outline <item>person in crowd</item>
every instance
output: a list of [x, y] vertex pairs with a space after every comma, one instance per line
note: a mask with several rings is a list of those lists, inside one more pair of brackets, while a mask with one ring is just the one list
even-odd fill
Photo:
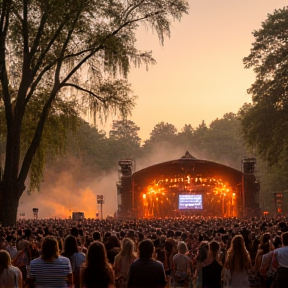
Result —
[[187, 238], [185, 240], [188, 250], [191, 251], [193, 247], [193, 238], [192, 233], [188, 233], [187, 236]]
[[59, 251], [60, 255], [64, 250], [64, 243], [62, 237], [57, 236], [56, 238], [58, 242]]
[[174, 254], [174, 248], [176, 245], [176, 240], [175, 240], [171, 238], [167, 238], [165, 237], [164, 247], [158, 249], [156, 260], [157, 260], [163, 263], [166, 276], [167, 277], [168, 285], [171, 285], [172, 275], [173, 261], [173, 257], [177, 251], [176, 247], [175, 250], [176, 251]]
[[131, 265], [128, 273], [127, 288], [164, 288], [166, 284], [166, 278], [164, 268], [162, 263], [158, 261], [153, 259], [152, 256], [154, 251], [154, 247], [153, 243], [151, 239], [144, 239], [139, 243], [138, 248], [139, 258], [136, 259]]
[[100, 241], [101, 243], [101, 233], [99, 231], [95, 231], [94, 233], [93, 231], [92, 239], [93, 237], [93, 241]]
[[281, 236], [283, 247], [278, 248], [274, 250], [272, 261], [272, 267], [274, 271], [276, 271], [275, 277], [274, 280], [274, 287], [277, 288], [287, 288], [288, 278], [288, 232], [283, 232]]
[[200, 245], [199, 245], [196, 257], [196, 267], [195, 272], [193, 278], [194, 279], [196, 284], [196, 288], [202, 288], [202, 269], [206, 264], [207, 256], [208, 258], [209, 242], [207, 241], [201, 241]]
[[206, 264], [202, 269], [202, 287], [205, 288], [221, 288], [222, 283], [221, 282], [221, 278], [222, 268], [223, 268], [220, 256], [220, 243], [214, 240], [209, 243], [208, 257], [207, 258]]
[[256, 237], [256, 234], [253, 238], [251, 247], [251, 251], [249, 252], [251, 260], [252, 266], [256, 265], [255, 264], [255, 261], [259, 245], [260, 245], [260, 241], [258, 235]]
[[225, 283], [229, 282], [228, 283], [230, 288], [246, 288], [250, 286], [248, 272], [252, 269], [251, 261], [249, 253], [246, 248], [243, 237], [242, 235], [235, 235], [232, 240], [231, 245], [227, 252], [226, 263], [225, 261], [223, 272], [223, 278]]
[[119, 240], [116, 235], [111, 235], [105, 243], [104, 243], [106, 251], [107, 251], [107, 257], [110, 264], [113, 265], [115, 256], [120, 252], [121, 248], [121, 244]]
[[272, 249], [271, 236], [269, 232], [266, 232], [261, 236], [260, 243], [258, 246], [257, 254], [256, 255], [255, 260], [255, 264], [253, 268], [254, 273], [257, 275], [259, 272], [262, 260], [263, 255], [267, 253]]
[[26, 240], [22, 240], [18, 242], [18, 252], [12, 263], [13, 263], [14, 266], [19, 268], [22, 274], [23, 280], [25, 282], [27, 278], [27, 267], [29, 267], [31, 259], [32, 259], [32, 254], [31, 249], [30, 242]]
[[172, 272], [173, 264], [173, 257], [176, 252], [176, 250], [174, 253], [175, 241], [175, 240], [171, 238], [167, 238], [164, 245], [165, 250], [165, 260], [164, 264], [165, 272], [167, 276], [171, 276]]
[[[263, 270], [261, 274], [260, 272], [260, 268], [262, 263], [263, 256], [271, 251], [275, 250], [274, 249], [273, 245], [271, 242], [271, 236], [269, 232], [266, 232], [261, 236], [260, 243], [258, 247], [258, 250], [255, 259], [255, 264], [253, 268], [252, 268], [254, 275], [255, 278], [260, 280], [260, 284], [262, 288], [265, 288], [266, 284], [265, 285], [266, 279], [266, 275], [263, 275]], [[270, 264], [271, 262], [271, 261], [272, 257], [270, 260]]]
[[12, 262], [18, 253], [18, 251], [16, 247], [16, 238], [15, 238], [10, 235], [9, 234], [6, 238], [7, 244], [5, 248], [5, 250], [9, 252]]
[[72, 255], [75, 253], [78, 253], [79, 251], [77, 244], [77, 241], [75, 237], [71, 235], [68, 235], [64, 240], [64, 249], [60, 256], [63, 256], [69, 258], [70, 262], [71, 262]]
[[192, 260], [189, 256], [185, 255], [188, 253], [188, 249], [186, 243], [182, 241], [179, 241], [178, 246], [178, 253], [176, 253], [173, 257], [173, 264], [174, 280], [178, 286], [188, 287], [191, 274], [192, 274]]
[[107, 253], [105, 247], [103, 243], [99, 241], [93, 241], [88, 248], [85, 262], [82, 266], [80, 272], [80, 288], [115, 288], [115, 278], [112, 266], [109, 262], [107, 258]]
[[58, 242], [56, 238], [52, 236], [45, 236], [42, 246], [41, 255], [40, 257], [35, 259], [30, 262], [30, 275], [28, 275], [28, 279], [29, 287], [39, 287], [43, 288], [45, 287], [50, 288], [55, 287], [56, 288], [72, 287], [73, 281], [72, 269], [71, 267], [70, 260], [66, 257], [59, 255], [59, 251]]
[[274, 272], [272, 268], [272, 259], [274, 252], [273, 246], [272, 246], [269, 252], [265, 254], [263, 254], [260, 268], [259, 272], [261, 276], [263, 279], [261, 288], [271, 288], [274, 280]]
[[79, 231], [78, 227], [74, 226], [73, 226], [70, 231], [71, 232], [69, 233], [77, 239], [79, 235]]
[[127, 281], [129, 269], [132, 262], [136, 259], [136, 255], [134, 253], [134, 241], [129, 238], [124, 238], [122, 244], [122, 248], [121, 250], [115, 257], [113, 268], [114, 268], [116, 281], [116, 287], [119, 288], [126, 288], [127, 286]]
[[61, 254], [62, 256], [67, 257], [70, 261], [73, 273], [73, 278], [75, 286], [75, 288], [79, 288], [80, 286], [80, 268], [83, 263], [84, 263], [85, 259], [85, 255], [83, 252], [79, 252], [77, 244], [77, 241], [75, 237], [71, 235], [69, 235], [65, 238], [64, 245], [64, 250]]
[[11, 258], [9, 253], [5, 250], [0, 250], [0, 287], [3, 288], [21, 288], [23, 287], [22, 274], [19, 268], [16, 267], [11, 264]]
[[273, 245], [275, 250], [276, 249], [282, 247], [282, 242], [281, 237], [280, 235], [276, 235], [273, 240]]

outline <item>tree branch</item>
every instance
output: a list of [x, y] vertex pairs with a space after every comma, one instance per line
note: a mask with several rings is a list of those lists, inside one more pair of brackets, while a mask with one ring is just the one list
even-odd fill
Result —
[[106, 102], [104, 98], [102, 97], [101, 97], [90, 90], [84, 88], [80, 86], [73, 83], [66, 83], [62, 85], [62, 87], [66, 87], [69, 86], [75, 88], [76, 88], [76, 89], [89, 94], [96, 98], [100, 101], [104, 103], [105, 102]]
[[[58, 28], [54, 34], [52, 38], [49, 42], [45, 50], [41, 53], [35, 66], [32, 72], [33, 77], [35, 76], [37, 72], [45, 57], [45, 56], [48, 52], [53, 44], [56, 40], [60, 34], [61, 31], [65, 24], [69, 21], [69, 17], [66, 17], [59, 27]], [[56, 63], [58, 61], [57, 59]]]
[[29, 101], [42, 78], [44, 74], [48, 71], [56, 64], [59, 59], [55, 59], [53, 62], [46, 66], [45, 67], [39, 74], [35, 80], [32, 83], [30, 87], [29, 93], [27, 95], [25, 100], [25, 104], [27, 104]]
[[141, 1], [137, 4], [133, 6], [134, 5], [130, 5], [131, 9], [130, 9], [128, 5], [127, 9], [124, 11], [123, 16], [124, 16], [123, 18], [124, 22], [132, 12], [139, 7], [146, 1], [144, 0]]
[[106, 40], [115, 35], [122, 29], [127, 26], [135, 22], [137, 22], [148, 18], [159, 14], [161, 13], [161, 11], [157, 11], [152, 13], [147, 14], [144, 16], [143, 17], [128, 21], [119, 26], [119, 28], [115, 30], [106, 36], [98, 46], [94, 49], [75, 66], [74, 67], [68, 74], [61, 83], [61, 85], [67, 82], [74, 73], [90, 58], [97, 52], [104, 48], [104, 44], [106, 41]]
[[22, 23], [23, 27], [22, 33], [23, 33], [24, 53], [23, 58], [24, 56], [23, 66], [25, 66], [25, 62], [29, 59], [25, 58], [29, 55], [29, 37], [28, 32], [29, 34], [28, 23], [28, 16], [27, 18], [28, 9], [27, 4], [28, 6], [27, 0], [23, 0], [23, 19]]
[[67, 36], [63, 44], [60, 54], [59, 61], [58, 61], [55, 73], [55, 80], [54, 78], [55, 83], [59, 84], [60, 72], [62, 66], [64, 55], [65, 52], [71, 38], [71, 36], [76, 26], [78, 20], [82, 10], [83, 9], [79, 9], [74, 20], [73, 21], [71, 27], [68, 32]]
[[39, 27], [37, 33], [30, 51], [30, 58], [31, 60], [36, 51], [38, 46], [39, 46], [40, 40], [43, 33], [44, 28], [47, 18], [48, 14], [47, 9], [46, 9], [41, 18]]

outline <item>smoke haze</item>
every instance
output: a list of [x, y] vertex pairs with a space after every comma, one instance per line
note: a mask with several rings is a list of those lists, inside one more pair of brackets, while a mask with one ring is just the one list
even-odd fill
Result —
[[56, 168], [47, 170], [45, 174], [45, 179], [41, 186], [40, 192], [34, 191], [30, 195], [25, 191], [19, 201], [18, 214], [18, 219], [21, 213], [25, 213], [25, 218], [33, 218], [32, 208], [39, 208], [38, 218], [69, 218], [73, 212], [84, 212], [86, 218], [95, 218], [96, 211], [100, 213], [100, 205], [97, 204], [97, 195], [103, 195], [105, 202], [103, 206], [103, 217], [109, 215], [113, 216], [117, 208], [116, 201], [116, 184], [118, 177], [115, 166], [115, 172], [108, 175], [104, 175], [98, 173], [95, 175], [77, 159], [71, 158], [63, 169]]
[[[103, 206], [103, 217], [113, 216], [117, 209], [117, 191], [116, 184], [120, 176], [117, 171], [118, 166], [109, 174], [101, 174], [95, 171], [91, 171], [91, 167], [88, 167], [76, 158], [71, 157], [53, 165], [54, 168], [46, 169], [44, 181], [39, 192], [33, 191], [30, 195], [25, 191], [19, 201], [18, 214], [18, 218], [33, 218], [32, 208], [39, 208], [38, 218], [69, 218], [73, 212], [84, 212], [86, 218], [95, 218], [96, 211], [100, 213], [100, 205], [97, 204], [97, 195], [103, 195], [105, 202]], [[153, 148], [150, 154], [140, 159], [136, 159], [134, 172], [159, 163], [181, 158], [185, 154], [186, 150], [181, 147], [174, 147], [167, 142], [163, 142]], [[188, 150], [191, 155], [198, 158], [197, 152]], [[19, 215], [25, 213], [24, 217]]]

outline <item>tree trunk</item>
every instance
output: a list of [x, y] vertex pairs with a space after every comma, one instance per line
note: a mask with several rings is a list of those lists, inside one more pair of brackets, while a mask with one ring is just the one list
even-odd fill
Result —
[[17, 185], [13, 185], [12, 187], [3, 181], [1, 182], [0, 183], [0, 221], [3, 227], [15, 225], [16, 223], [19, 200], [25, 188], [23, 184], [22, 188], [21, 188]]

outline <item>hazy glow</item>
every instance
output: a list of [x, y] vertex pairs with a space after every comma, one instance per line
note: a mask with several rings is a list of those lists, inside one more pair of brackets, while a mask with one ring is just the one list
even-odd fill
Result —
[[287, 0], [190, 0], [190, 14], [185, 16], [180, 23], [175, 23], [172, 29], [171, 38], [166, 40], [164, 47], [161, 47], [155, 32], [140, 28], [138, 35], [138, 48], [142, 50], [152, 50], [157, 64], [146, 71], [145, 67], [132, 69], [129, 78], [135, 94], [139, 97], [131, 119], [140, 127], [139, 135], [144, 140], [148, 139], [151, 132], [156, 124], [162, 121], [174, 124], [179, 132], [186, 123], [196, 127], [204, 120], [207, 125], [217, 118], [222, 118], [225, 113], [232, 112], [237, 113], [240, 107], [246, 102], [252, 102], [246, 91], [254, 81], [253, 71], [244, 69], [242, 59], [248, 55], [253, 41], [252, 31], [260, 28], [268, 13], [272, 14], [275, 10], [288, 5]]
[[[253, 38], [251, 32], [260, 28], [268, 13], [272, 14], [275, 9], [282, 8], [288, 4], [286, 0], [190, 0], [190, 14], [184, 17], [181, 23], [175, 23], [172, 29], [172, 38], [166, 40], [164, 48], [160, 46], [156, 34], [139, 28], [138, 39], [138, 48], [144, 50], [151, 50], [158, 63], [147, 72], [144, 67], [132, 69], [129, 77], [134, 93], [138, 95], [137, 104], [131, 119], [141, 129], [139, 134], [142, 140], [146, 140], [156, 124], [162, 121], [174, 124], [179, 132], [186, 123], [196, 127], [204, 120], [208, 126], [211, 121], [217, 118], [222, 118], [225, 113], [232, 112], [236, 113], [243, 104], [251, 100], [246, 91], [254, 81], [254, 76], [252, 71], [244, 69], [242, 59], [249, 54]], [[59, 180], [50, 184], [47, 174], [40, 193], [34, 192], [30, 197], [25, 192], [19, 202], [18, 214], [25, 213], [27, 218], [33, 218], [32, 208], [39, 207], [39, 218], [62, 217], [68, 217], [72, 211], [85, 211], [85, 217], [93, 217], [100, 209], [95, 198], [97, 194], [104, 195], [105, 203], [103, 208], [105, 217], [114, 213], [116, 209], [116, 183], [118, 179], [117, 173], [96, 179], [95, 175], [88, 177], [89, 171], [85, 171], [86, 167], [80, 167], [79, 172], [83, 177], [83, 183], [77, 183], [72, 176], [63, 172], [53, 177]], [[185, 152], [174, 149], [168, 152], [161, 148], [137, 163], [137, 170], [153, 164], [179, 158]], [[224, 193], [220, 190], [214, 190], [215, 196]], [[106, 124], [105, 130], [110, 130], [110, 125]], [[70, 167], [79, 167], [79, 163], [77, 163]], [[191, 179], [187, 178], [187, 183], [191, 184]]]

